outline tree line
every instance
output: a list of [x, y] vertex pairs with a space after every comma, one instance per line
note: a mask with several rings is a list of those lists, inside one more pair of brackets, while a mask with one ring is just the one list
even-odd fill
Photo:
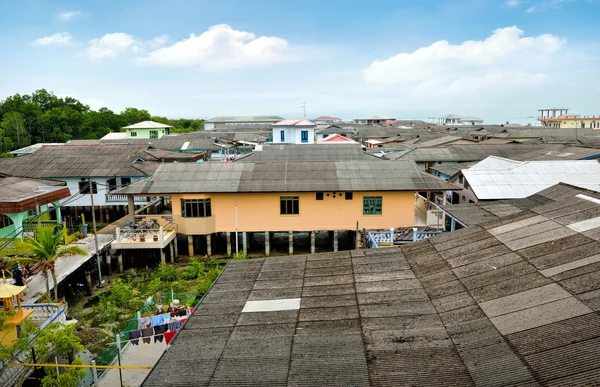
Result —
[[63, 143], [73, 139], [99, 139], [110, 132], [119, 131], [122, 127], [148, 120], [159, 122], [173, 126], [172, 133], [177, 133], [203, 130], [205, 121], [198, 119], [170, 119], [165, 117], [153, 116], [146, 110], [129, 107], [120, 112], [116, 113], [105, 107], [93, 111], [89, 106], [72, 97], [61, 98], [44, 89], [40, 89], [30, 94], [15, 94], [0, 102], [0, 153], [5, 157], [9, 156], [9, 152], [36, 143]]

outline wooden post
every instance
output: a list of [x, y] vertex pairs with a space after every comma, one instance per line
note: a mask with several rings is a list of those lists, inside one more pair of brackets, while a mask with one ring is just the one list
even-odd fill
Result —
[[337, 252], [338, 250], [338, 230], [334, 230], [333, 233], [334, 239], [333, 244], [334, 252]]
[[247, 234], [246, 232], [242, 232], [242, 246], [244, 254], [247, 254], [248, 245], [247, 244]]
[[289, 255], [293, 255], [293, 231], [289, 231], [288, 235], [289, 249]]
[[128, 210], [127, 221], [134, 222], [135, 222], [135, 207], [134, 198], [132, 195], [128, 195], [127, 197], [128, 203]]
[[265, 231], [265, 243], [264, 241], [265, 249], [265, 256], [270, 256], [270, 233], [269, 231]]
[[124, 251], [120, 250], [118, 252], [118, 267], [119, 273], [123, 273], [123, 252]]
[[92, 285], [91, 272], [87, 271], [85, 272], [86, 284], [87, 295], [90, 296], [92, 295]]
[[310, 234], [311, 252], [311, 254], [315, 254], [316, 248], [315, 243], [316, 245], [316, 233], [315, 231], [311, 231]]
[[108, 251], [104, 253], [106, 257], [107, 271], [107, 275], [109, 275], [109, 277], [112, 273], [111, 260], [111, 255]]
[[193, 235], [188, 235], [188, 254], [190, 257], [194, 256], [194, 240]]
[[227, 251], [227, 256], [230, 257], [231, 257], [232, 253], [231, 238], [231, 234], [228, 230], [225, 234], [226, 239]]
[[206, 237], [207, 255], [208, 257], [212, 256], [212, 234], [207, 234]]

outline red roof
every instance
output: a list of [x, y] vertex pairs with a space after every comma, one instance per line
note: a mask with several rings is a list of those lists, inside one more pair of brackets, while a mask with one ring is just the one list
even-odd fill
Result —
[[331, 144], [341, 144], [356, 143], [356, 141], [336, 133], [334, 133], [323, 139], [317, 141], [317, 144], [324, 144], [322, 143]]
[[319, 116], [321, 117], [314, 118], [313, 121], [341, 121], [341, 118], [329, 116]]
[[277, 126], [314, 126], [316, 125], [312, 122], [306, 119], [285, 119], [283, 120], [278, 122], [272, 125]]

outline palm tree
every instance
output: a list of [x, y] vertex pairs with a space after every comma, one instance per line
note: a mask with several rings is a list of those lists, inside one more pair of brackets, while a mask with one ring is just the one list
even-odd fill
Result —
[[22, 242], [24, 247], [31, 253], [32, 258], [15, 258], [10, 261], [28, 262], [41, 264], [41, 269], [46, 278], [46, 292], [50, 295], [48, 275], [48, 270], [51, 273], [54, 284], [54, 298], [58, 300], [58, 288], [55, 269], [56, 262], [59, 258], [70, 255], [86, 255], [88, 252], [77, 246], [61, 246], [62, 233], [55, 233], [53, 228], [49, 227], [38, 227], [35, 232], [35, 238], [28, 237]]

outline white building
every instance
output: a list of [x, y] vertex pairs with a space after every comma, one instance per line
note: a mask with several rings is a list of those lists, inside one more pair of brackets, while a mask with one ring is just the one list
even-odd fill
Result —
[[306, 119], [285, 119], [273, 124], [272, 135], [273, 143], [302, 144], [313, 144], [315, 141], [315, 131], [316, 125], [312, 122]]
[[214, 130], [216, 125], [258, 125], [262, 124], [265, 125], [269, 125], [274, 124], [282, 120], [284, 118], [277, 116], [218, 116], [205, 121], [204, 126], [205, 130]]
[[439, 117], [438, 122], [441, 125], [477, 125], [482, 124], [485, 120], [475, 117], [468, 117], [455, 114], [450, 114], [450, 115]]

